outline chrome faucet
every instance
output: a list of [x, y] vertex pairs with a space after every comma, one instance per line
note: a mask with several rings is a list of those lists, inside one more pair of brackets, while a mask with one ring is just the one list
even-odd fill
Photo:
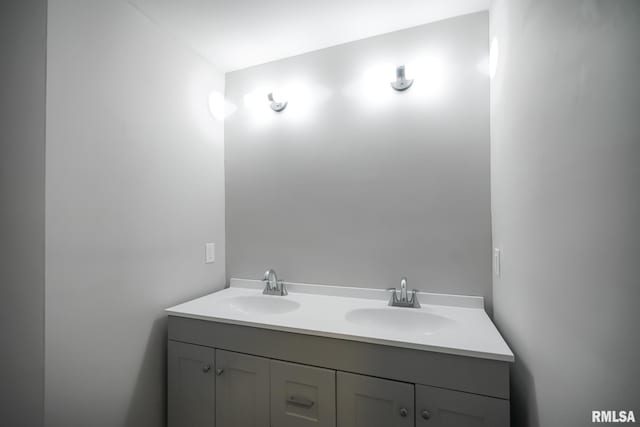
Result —
[[406, 277], [402, 277], [400, 284], [400, 297], [398, 297], [398, 293], [397, 289], [393, 288], [389, 288], [388, 290], [393, 292], [392, 293], [389, 303], [390, 306], [400, 307], [417, 308], [421, 307], [417, 297], [417, 293], [415, 289], [409, 292], [407, 290], [407, 281]]
[[401, 292], [401, 296], [400, 301], [402, 302], [406, 302], [407, 300], [407, 281], [406, 277], [402, 277], [401, 280], [400, 286]]
[[273, 295], [286, 296], [288, 293], [283, 281], [278, 279], [276, 273], [273, 269], [270, 269], [265, 272], [263, 279], [265, 283], [265, 287], [262, 294], [269, 295]]

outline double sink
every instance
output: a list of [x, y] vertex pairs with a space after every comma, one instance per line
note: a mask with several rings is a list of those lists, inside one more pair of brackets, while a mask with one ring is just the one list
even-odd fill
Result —
[[420, 308], [393, 307], [388, 305], [390, 293], [385, 290], [287, 283], [288, 296], [263, 295], [264, 282], [255, 280], [231, 279], [230, 287], [168, 309], [169, 315], [297, 333], [366, 342], [408, 348], [505, 361], [513, 361], [513, 355], [484, 310], [482, 297], [419, 293]]
[[[423, 310], [412, 310], [389, 307], [381, 307], [377, 308], [358, 308], [347, 311], [344, 316], [346, 321], [360, 326], [391, 331], [407, 331], [420, 334], [431, 334], [442, 328], [452, 324], [454, 320], [444, 316], [433, 314]], [[273, 316], [278, 316], [300, 310], [302, 306], [300, 302], [287, 297], [264, 295], [244, 295], [230, 297], [219, 302], [223, 307], [247, 315], [255, 314]]]

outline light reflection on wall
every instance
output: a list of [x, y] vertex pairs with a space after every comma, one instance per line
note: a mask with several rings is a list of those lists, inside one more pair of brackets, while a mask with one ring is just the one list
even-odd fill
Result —
[[348, 99], [357, 102], [364, 110], [379, 110], [388, 105], [394, 95], [393, 90], [389, 85], [395, 75], [395, 65], [390, 62], [381, 62], [372, 63], [360, 70], [354, 70], [355, 79], [345, 84], [340, 93]]
[[195, 128], [199, 130], [207, 140], [223, 144], [222, 129], [222, 122], [213, 118], [210, 108], [209, 99], [210, 94], [224, 92], [224, 75], [219, 73], [209, 66], [203, 66], [191, 72], [186, 82], [187, 96], [184, 100], [174, 99], [174, 102], [185, 102], [184, 108], [185, 114], [189, 114]]
[[499, 47], [499, 41], [495, 36], [492, 41], [490, 46], [489, 61], [489, 75], [492, 80], [495, 76], [497, 71], [499, 60], [499, 54], [500, 56]]
[[208, 103], [210, 112], [215, 119], [219, 121], [223, 121], [237, 110], [236, 106], [227, 100], [225, 98], [220, 92], [214, 91], [210, 94]]
[[444, 54], [437, 52], [428, 52], [416, 56], [416, 59], [407, 63], [407, 78], [411, 78], [415, 79], [413, 86], [409, 89], [412, 93], [414, 99], [430, 104], [440, 101], [446, 96], [450, 89], [451, 75], [454, 71], [449, 62]]

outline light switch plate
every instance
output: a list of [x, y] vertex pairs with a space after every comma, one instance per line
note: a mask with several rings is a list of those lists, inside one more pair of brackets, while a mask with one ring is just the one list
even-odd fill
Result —
[[501, 275], [501, 249], [497, 248], [494, 248], [493, 256], [494, 260], [494, 273], [496, 277], [500, 277]]
[[215, 261], [215, 244], [213, 243], [206, 243], [205, 246], [205, 263], [214, 263]]

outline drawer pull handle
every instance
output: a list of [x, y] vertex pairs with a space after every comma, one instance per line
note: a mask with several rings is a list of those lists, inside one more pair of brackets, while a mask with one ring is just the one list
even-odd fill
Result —
[[210, 371], [211, 367], [210, 365], [204, 365], [202, 369], [202, 370], [204, 373], [208, 373]]
[[429, 420], [431, 417], [431, 413], [427, 410], [423, 410], [421, 413], [421, 417], [425, 420]]
[[216, 369], [216, 374], [217, 376], [221, 376], [224, 372], [224, 369]]
[[403, 418], [408, 416], [408, 410], [405, 408], [401, 408], [399, 412], [400, 416], [403, 417]]
[[287, 399], [287, 403], [291, 404], [295, 406], [307, 408], [310, 408], [314, 405], [314, 401], [311, 400], [304, 397], [298, 396], [291, 396]]

